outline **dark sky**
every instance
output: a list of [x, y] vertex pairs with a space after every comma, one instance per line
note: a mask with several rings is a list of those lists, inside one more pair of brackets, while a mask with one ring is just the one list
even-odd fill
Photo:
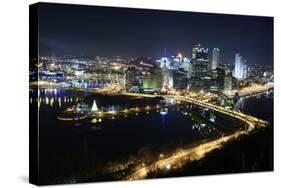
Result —
[[113, 56], [117, 55], [126, 56], [147, 56], [158, 58], [163, 54], [163, 49], [167, 47], [167, 54], [171, 55], [181, 52], [190, 57], [191, 49], [194, 44], [199, 43], [204, 47], [211, 48], [217, 47], [221, 49], [222, 60], [227, 63], [234, 63], [234, 53], [239, 53], [250, 63], [269, 65], [273, 65], [273, 18], [269, 17], [239, 16], [216, 14], [211, 14], [150, 10], [102, 7], [88, 6], [78, 6], [58, 4], [48, 4], [42, 3], [39, 7], [39, 23], [40, 55], [49, 55], [53, 53], [60, 55]]

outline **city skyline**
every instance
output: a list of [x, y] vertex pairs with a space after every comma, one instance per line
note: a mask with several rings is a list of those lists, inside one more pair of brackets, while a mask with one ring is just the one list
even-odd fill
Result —
[[273, 50], [273, 18], [265, 17], [241, 16], [173, 11], [149, 10], [106, 7], [38, 3], [30, 6], [30, 45], [29, 90], [30, 120], [31, 150], [30, 183], [45, 185], [52, 184], [144, 179], [166, 177], [269, 171], [273, 171], [273, 111], [274, 89]]
[[221, 50], [220, 57], [223, 63], [234, 64], [234, 58], [236, 53], [241, 53], [250, 64], [268, 65], [273, 66], [273, 18], [268, 17], [245, 16], [218, 14], [213, 14], [186, 12], [120, 8], [87, 6], [75, 6], [59, 4], [52, 6], [47, 4], [39, 8], [39, 17], [40, 21], [39, 30], [40, 55], [50, 55], [53, 53], [60, 55], [91, 56], [117, 56], [148, 57], [157, 58], [163, 56], [163, 49], [166, 48], [168, 56], [174, 55], [180, 52], [185, 56], [190, 57], [192, 47], [199, 42], [211, 52], [213, 48], [218, 48]]

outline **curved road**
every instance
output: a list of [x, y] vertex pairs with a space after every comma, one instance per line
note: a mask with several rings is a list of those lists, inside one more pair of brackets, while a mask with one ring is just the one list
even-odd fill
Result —
[[[138, 179], [142, 179], [146, 178], [148, 173], [156, 170], [160, 171], [179, 168], [185, 163], [201, 159], [208, 153], [215, 149], [221, 148], [227, 142], [236, 139], [242, 135], [249, 134], [251, 131], [260, 126], [265, 126], [269, 125], [269, 122], [259, 119], [258, 118], [235, 111], [226, 109], [222, 107], [190, 98], [182, 96], [170, 96], [168, 95], [163, 98], [173, 98], [179, 101], [186, 102], [208, 108], [220, 113], [222, 113], [240, 120], [244, 122], [247, 125], [248, 129], [244, 130], [239, 130], [230, 135], [224, 136], [208, 142], [186, 149], [182, 149], [181, 151], [173, 153], [173, 154], [167, 157], [154, 162], [154, 163], [147, 165], [141, 166], [131, 173], [132, 174], [127, 175], [125, 179], [133, 180]], [[127, 96], [148, 97], [155, 97], [159, 95], [138, 94], [132, 93], [122, 93]]]

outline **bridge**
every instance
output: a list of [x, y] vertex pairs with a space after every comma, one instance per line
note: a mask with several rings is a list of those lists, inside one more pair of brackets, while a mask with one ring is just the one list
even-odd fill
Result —
[[147, 94], [131, 93], [125, 92], [120, 95], [124, 95], [134, 97], [163, 97], [167, 99], [172, 98], [173, 98], [178, 101], [185, 102], [186, 102], [203, 107], [208, 108], [217, 112], [222, 113], [241, 120], [242, 121], [246, 122], [250, 127], [258, 125], [263, 126], [265, 126], [270, 123], [269, 122], [257, 118], [234, 110], [226, 109], [220, 106], [205, 102], [189, 97], [178, 95], [157, 95]]

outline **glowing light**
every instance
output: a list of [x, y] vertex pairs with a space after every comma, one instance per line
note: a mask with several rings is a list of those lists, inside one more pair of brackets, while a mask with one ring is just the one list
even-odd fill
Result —
[[166, 167], [167, 170], [170, 170], [171, 169], [171, 165], [169, 163]]
[[182, 54], [180, 53], [178, 53], [178, 57], [179, 57], [181, 61], [182, 58]]
[[160, 112], [161, 115], [166, 115], [168, 112], [168, 108], [163, 108], [165, 109], [161, 109]]
[[114, 114], [117, 112], [114, 110], [110, 110], [107, 112]]
[[58, 101], [59, 107], [61, 107], [61, 98], [59, 96]]
[[123, 112], [128, 113], [128, 109], [127, 108], [123, 110], [125, 111]]
[[50, 106], [52, 107], [54, 102], [54, 98], [52, 97], [50, 101]]
[[96, 104], [96, 101], [94, 100], [91, 111], [93, 112], [97, 112], [98, 110], [98, 108]]
[[93, 123], [97, 123], [97, 119], [96, 118], [92, 119], [91, 123], [92, 122]]

